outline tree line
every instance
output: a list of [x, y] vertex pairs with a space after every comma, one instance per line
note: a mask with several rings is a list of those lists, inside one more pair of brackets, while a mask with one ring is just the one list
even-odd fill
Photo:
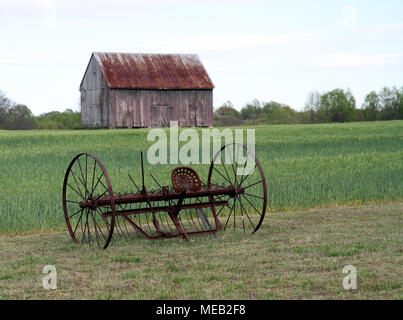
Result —
[[15, 130], [50, 129], [75, 129], [82, 128], [80, 112], [76, 112], [71, 109], [67, 109], [63, 112], [54, 111], [42, 114], [38, 116], [34, 116], [29, 108], [25, 105], [21, 104], [17, 104], [6, 97], [6, 95], [0, 91], [0, 130]]
[[304, 109], [301, 111], [296, 111], [287, 105], [273, 101], [267, 102], [262, 102], [256, 99], [244, 106], [240, 111], [236, 110], [230, 101], [226, 102], [214, 112], [214, 126], [249, 125], [280, 124], [300, 124], [359, 121], [392, 120], [403, 119], [403, 87], [399, 88], [394, 87], [392, 88], [384, 87], [378, 92], [373, 91], [366, 95], [363, 105], [359, 108], [356, 107], [356, 101], [350, 90], [336, 89], [323, 93], [315, 92], [311, 92], [308, 96]]
[[[221, 126], [279, 124], [301, 124], [360, 121], [392, 120], [403, 119], [403, 88], [391, 88], [385, 87], [377, 92], [373, 91], [366, 95], [364, 102], [360, 109], [356, 107], [356, 101], [350, 90], [336, 89], [323, 93], [311, 92], [308, 96], [304, 109], [298, 112], [287, 105], [273, 101], [267, 102], [262, 102], [256, 99], [245, 105], [239, 112], [229, 100], [214, 111], [214, 126]], [[7, 98], [5, 94], [0, 91], [0, 130], [51, 129], [82, 129], [80, 112], [76, 112], [71, 109], [67, 109], [63, 112], [54, 111], [35, 116], [26, 105], [16, 103]]]

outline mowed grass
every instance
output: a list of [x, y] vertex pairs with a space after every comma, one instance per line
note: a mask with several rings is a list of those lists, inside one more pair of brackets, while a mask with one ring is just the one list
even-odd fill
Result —
[[[384, 122], [311, 125], [290, 125], [253, 127], [256, 131], [256, 154], [262, 165], [265, 173], [268, 187], [269, 212], [350, 204], [380, 203], [403, 200], [403, 121]], [[140, 183], [140, 150], [146, 151], [154, 143], [147, 141], [147, 129], [129, 130], [45, 131], [0, 131], [0, 234], [14, 234], [65, 229], [61, 197], [63, 178], [68, 165], [77, 153], [88, 152], [97, 156], [105, 166], [112, 182], [112, 186], [115, 192], [128, 192], [134, 189], [128, 177], [128, 171]], [[146, 183], [149, 189], [156, 188], [155, 184], [148, 174], [152, 170], [154, 176], [164, 185], [170, 185], [170, 171], [176, 165], [163, 165], [151, 166], [146, 164]], [[206, 182], [209, 165], [190, 165], [198, 171], [202, 179]]]
[[[57, 232], [20, 236], [0, 236], [0, 299], [403, 299], [403, 260], [402, 256], [403, 240], [403, 202], [391, 204], [328, 208], [292, 212], [270, 213], [258, 233], [252, 235], [232, 230], [219, 233], [216, 240], [204, 236], [194, 237], [192, 243], [178, 239], [151, 241], [139, 239], [130, 241], [114, 241], [107, 250], [73, 245], [67, 232]], [[44, 290], [42, 286], [43, 267], [50, 264], [57, 268], [57, 290]], [[357, 270], [357, 290], [347, 291], [343, 289], [343, 268], [347, 265], [353, 265]]]

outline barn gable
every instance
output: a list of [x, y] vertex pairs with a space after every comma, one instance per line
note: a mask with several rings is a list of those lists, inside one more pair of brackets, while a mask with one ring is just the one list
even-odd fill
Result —
[[107, 91], [108, 87], [102, 72], [102, 71], [93, 55], [89, 62], [80, 86], [81, 96], [81, 117], [83, 125], [96, 126], [108, 126], [108, 102]]

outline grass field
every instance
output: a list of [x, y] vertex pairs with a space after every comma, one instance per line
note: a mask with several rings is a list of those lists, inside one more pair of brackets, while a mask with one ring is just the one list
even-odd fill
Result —
[[[268, 186], [269, 211], [279, 211], [349, 204], [379, 203], [403, 200], [403, 121], [312, 125], [289, 125], [256, 127], [256, 153], [264, 169]], [[62, 211], [61, 190], [65, 171], [72, 158], [79, 152], [87, 152], [95, 154], [105, 166], [111, 179], [114, 191], [124, 192], [133, 189], [127, 175], [128, 171], [139, 179], [139, 152], [148, 148], [153, 142], [146, 142], [147, 130], [121, 130], [49, 131], [0, 131], [0, 234], [13, 234], [53, 230], [66, 230]], [[146, 172], [152, 170], [157, 179], [166, 185], [170, 183], [170, 169], [175, 166], [160, 166], [153, 167], [146, 166]], [[195, 165], [203, 180], [207, 177], [209, 165]], [[153, 181], [146, 175], [147, 186], [153, 188]]]
[[[72, 243], [66, 232], [60, 232], [10, 237], [0, 236], [0, 299], [403, 299], [403, 261], [402, 202], [393, 204], [341, 207], [269, 214], [261, 230], [253, 236], [231, 230], [219, 234], [216, 240], [205, 237], [194, 237], [194, 242], [184, 242], [178, 239], [154, 242], [141, 239], [129, 242], [115, 240], [107, 250], [100, 250], [86, 246], [77, 246]], [[43, 266], [53, 264], [57, 271], [57, 290], [46, 290], [42, 288]], [[353, 265], [357, 270], [357, 290], [347, 291], [343, 289], [343, 268], [347, 265]]]

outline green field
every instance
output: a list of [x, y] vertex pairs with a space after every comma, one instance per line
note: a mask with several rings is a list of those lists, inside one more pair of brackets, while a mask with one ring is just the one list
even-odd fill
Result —
[[[352, 205], [398, 201], [403, 199], [403, 121], [312, 125], [289, 125], [256, 127], [256, 154], [263, 166], [268, 186], [269, 211], [279, 211], [350, 204]], [[102, 162], [108, 171], [115, 192], [125, 192], [133, 189], [127, 174], [129, 172], [139, 179], [140, 170], [139, 161], [140, 150], [146, 150], [152, 143], [146, 141], [147, 129], [131, 130], [46, 131], [0, 131], [0, 234], [12, 234], [53, 230], [66, 230], [62, 208], [61, 193], [64, 174], [71, 159], [79, 152], [87, 152], [95, 154]], [[146, 164], [146, 172], [152, 170], [155, 177], [165, 185], [170, 184], [170, 169], [175, 166], [160, 166], [152, 167]], [[206, 180], [209, 165], [195, 165], [202, 179]], [[157, 187], [147, 174], [146, 180], [149, 187]]]

